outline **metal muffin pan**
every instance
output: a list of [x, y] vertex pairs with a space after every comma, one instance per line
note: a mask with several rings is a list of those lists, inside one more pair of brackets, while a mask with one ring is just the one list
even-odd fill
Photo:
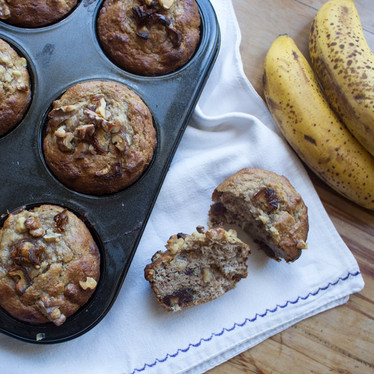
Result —
[[[33, 325], [16, 320], [0, 308], [0, 331], [15, 338], [32, 343], [45, 344], [63, 342], [82, 335], [96, 325], [106, 314], [113, 304], [124, 280], [172, 159], [216, 58], [220, 43], [220, 30], [214, 10], [208, 0], [197, 0], [202, 22], [200, 43], [192, 59], [176, 72], [158, 77], [143, 77], [128, 73], [115, 65], [108, 59], [98, 43], [96, 32], [96, 19], [103, 1], [84, 0], [80, 2], [73, 12], [60, 22], [43, 28], [27, 29], [15, 27], [0, 21], [0, 37], [8, 42], [27, 59], [32, 83], [32, 100], [29, 108], [20, 124], [0, 139], [1, 178], [0, 203], [1, 225], [6, 218], [6, 214], [24, 206], [30, 207], [46, 203], [59, 205], [68, 208], [84, 220], [93, 234], [101, 253], [101, 275], [95, 292], [88, 303], [59, 327], [52, 324]], [[76, 192], [66, 187], [54, 177], [46, 165], [42, 150], [43, 127], [52, 103], [69, 87], [79, 82], [94, 79], [117, 81], [126, 85], [140, 96], [152, 111], [158, 143], [151, 163], [143, 175], [134, 184], [119, 192], [99, 197]], [[131, 309], [122, 313], [134, 313]]]

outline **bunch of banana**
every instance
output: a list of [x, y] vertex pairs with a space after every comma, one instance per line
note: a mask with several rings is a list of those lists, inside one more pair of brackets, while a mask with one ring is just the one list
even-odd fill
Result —
[[352, 133], [365, 148], [374, 156], [374, 56], [364, 36], [358, 13], [353, 0], [330, 0], [321, 7], [314, 18], [310, 32], [309, 43], [309, 49], [312, 66], [324, 89], [327, 97], [334, 109]]
[[268, 52], [265, 61], [263, 81], [265, 97], [270, 111], [285, 138], [304, 162], [323, 180], [334, 189], [349, 199], [368, 209], [374, 209], [374, 159], [352, 135], [329, 105], [311, 67], [294, 42], [289, 36], [281, 35], [275, 39]]

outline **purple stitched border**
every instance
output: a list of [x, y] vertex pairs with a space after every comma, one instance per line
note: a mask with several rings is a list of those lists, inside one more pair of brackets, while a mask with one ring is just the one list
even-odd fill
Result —
[[158, 359], [156, 358], [154, 362], [150, 364], [145, 363], [141, 369], [134, 369], [131, 374], [144, 371], [148, 367], [153, 367], [158, 363], [162, 363], [168, 360], [168, 358], [172, 358], [176, 357], [180, 353], [184, 353], [188, 351], [191, 347], [196, 347], [200, 346], [202, 342], [206, 342], [211, 340], [215, 337], [220, 336], [227, 332], [233, 331], [236, 327], [242, 327], [249, 322], [253, 322], [259, 317], [265, 317], [269, 312], [272, 313], [276, 312], [279, 309], [285, 309], [288, 305], [297, 303], [301, 300], [305, 300], [312, 296], [316, 296], [320, 291], [324, 291], [332, 286], [336, 285], [342, 281], [346, 281], [349, 277], [353, 276], [354, 277], [360, 275], [360, 270], [355, 273], [349, 273], [344, 277], [339, 277], [337, 281], [328, 283], [327, 286], [318, 288], [317, 291], [308, 293], [307, 296], [302, 297], [302, 296], [297, 297], [295, 301], [288, 301], [283, 305], [276, 305], [274, 309], [268, 309], [262, 314], [256, 313], [253, 318], [247, 318], [241, 323], [236, 323], [230, 328], [224, 328], [218, 333], [212, 333], [209, 338], [201, 338], [199, 342], [195, 344], [189, 344], [187, 348], [183, 349], [178, 348], [175, 354], [171, 354], [167, 353], [163, 359]]

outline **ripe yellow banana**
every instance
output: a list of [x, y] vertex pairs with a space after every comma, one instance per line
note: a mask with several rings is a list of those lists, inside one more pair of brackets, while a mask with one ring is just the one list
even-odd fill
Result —
[[265, 60], [263, 82], [264, 94], [270, 111], [285, 138], [303, 161], [323, 180], [334, 189], [349, 199], [366, 208], [374, 210], [374, 159], [357, 141], [339, 119], [328, 103], [318, 83], [311, 67], [294, 42], [289, 36], [281, 35], [275, 39], [268, 52]]
[[367, 150], [374, 156], [374, 56], [364, 36], [358, 13], [353, 0], [330, 0], [319, 9], [312, 23], [309, 40], [309, 49], [312, 66], [320, 81], [332, 106], [352, 133]]

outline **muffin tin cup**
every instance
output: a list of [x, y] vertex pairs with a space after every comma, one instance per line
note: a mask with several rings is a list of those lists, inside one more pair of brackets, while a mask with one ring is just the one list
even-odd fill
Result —
[[[106, 314], [113, 304], [124, 280], [172, 159], [216, 58], [220, 42], [220, 31], [214, 10], [208, 0], [197, 0], [202, 22], [200, 43], [194, 55], [186, 65], [174, 73], [157, 77], [144, 77], [131, 74], [119, 68], [108, 59], [98, 43], [96, 32], [96, 20], [102, 1], [81, 1], [71, 14], [60, 22], [50, 26], [36, 29], [23, 29], [0, 22], [0, 37], [18, 48], [27, 59], [32, 82], [32, 102], [22, 122], [6, 135], [0, 138], [1, 178], [0, 209], [4, 221], [6, 214], [19, 208], [44, 204], [53, 204], [65, 207], [84, 220], [93, 234], [101, 253], [101, 275], [95, 292], [89, 301], [60, 327], [51, 324], [33, 325], [16, 320], [0, 307], [0, 331], [15, 338], [32, 343], [44, 344], [63, 342], [81, 335], [96, 325]], [[135, 183], [121, 191], [107, 196], [92, 196], [76, 192], [66, 187], [54, 177], [44, 161], [42, 146], [43, 127], [52, 102], [59, 97], [70, 86], [86, 80], [113, 80], [124, 84], [138, 94], [148, 106], [153, 116], [158, 141], [152, 161], [142, 176]], [[135, 313], [131, 309], [122, 313]]]

